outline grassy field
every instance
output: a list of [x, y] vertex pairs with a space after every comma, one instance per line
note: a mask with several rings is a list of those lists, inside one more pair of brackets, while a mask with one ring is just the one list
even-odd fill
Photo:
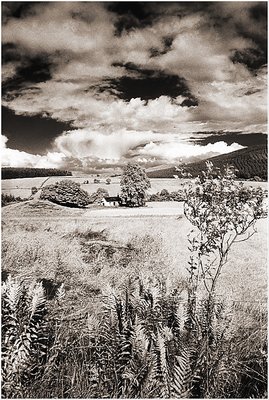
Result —
[[[100, 177], [100, 183], [94, 183], [94, 176], [87, 177], [83, 176], [84, 177], [57, 177], [35, 178], [23, 178], [3, 180], [2, 179], [1, 188], [3, 194], [11, 194], [16, 197], [27, 198], [31, 195], [31, 188], [36, 187], [38, 188], [42, 185], [53, 184], [58, 181], [65, 179], [71, 180], [80, 183], [82, 188], [91, 194], [99, 188], [106, 189], [109, 193], [110, 196], [117, 196], [120, 192], [120, 177], [112, 177], [110, 185], [106, 184], [105, 178]], [[187, 181], [183, 179], [167, 178], [150, 178], [151, 187], [148, 191], [149, 194], [153, 194], [159, 192], [163, 189], [166, 189], [170, 192], [182, 189], [182, 185]], [[250, 186], [267, 188], [267, 182], [244, 181], [244, 185]], [[87, 179], [90, 184], [83, 184]]]
[[[87, 263], [81, 259], [84, 249], [77, 235], [90, 231], [97, 232], [106, 232], [106, 241], [124, 247], [135, 240], [139, 242], [148, 241], [142, 245], [148, 248], [156, 246], [153, 265], [162, 263], [162, 271], [172, 278], [186, 277], [186, 272], [189, 256], [187, 236], [192, 227], [183, 214], [183, 203], [149, 203], [144, 209], [127, 209], [123, 208], [113, 209], [96, 208], [83, 210], [76, 210], [54, 205], [48, 202], [30, 201], [25, 203], [7, 206], [2, 211], [3, 268], [19, 273], [21, 268], [24, 274], [35, 275], [39, 278], [57, 275], [54, 265], [59, 265], [50, 258], [58, 255], [69, 272], [80, 280], [81, 276], [79, 272], [83, 268], [83, 280], [89, 280], [93, 278]], [[266, 297], [266, 259], [267, 255], [266, 230], [266, 220], [260, 220], [257, 224], [257, 233], [245, 242], [235, 244], [231, 251], [229, 260], [224, 270], [219, 288], [219, 293], [224, 293], [227, 298], [245, 301], [259, 300], [264, 301]], [[28, 250], [27, 261], [24, 266], [24, 254]], [[100, 278], [101, 285], [103, 277], [97, 276], [95, 280]], [[40, 254], [37, 262], [36, 253]], [[121, 274], [121, 269], [116, 275]], [[148, 264], [153, 260], [149, 259]]]

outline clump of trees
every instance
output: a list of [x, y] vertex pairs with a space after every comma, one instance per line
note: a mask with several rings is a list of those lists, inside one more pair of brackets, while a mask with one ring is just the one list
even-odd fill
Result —
[[91, 201], [89, 194], [80, 187], [80, 184], [70, 180], [62, 180], [53, 184], [45, 186], [42, 189], [40, 197], [41, 200], [48, 200], [57, 204], [70, 207], [77, 207], [82, 208], [87, 206]]
[[122, 201], [122, 205], [129, 207], [139, 207], [145, 205], [146, 197], [146, 190], [151, 187], [149, 178], [147, 176], [145, 170], [137, 164], [128, 163], [124, 168], [121, 178], [120, 183], [121, 190], [120, 197]]
[[90, 202], [93, 203], [97, 203], [97, 204], [101, 202], [101, 201], [104, 197], [108, 197], [109, 195], [108, 191], [107, 190], [102, 188], [98, 188], [96, 192], [92, 193], [90, 196]]
[[72, 176], [72, 172], [65, 170], [56, 169], [52, 168], [29, 168], [9, 167], [3, 167], [2, 170], [2, 179], [28, 178], [33, 177], [59, 176]]
[[153, 194], [149, 196], [149, 201], [156, 201], [160, 202], [165, 201], [183, 201], [184, 199], [184, 191], [182, 190], [174, 191], [170, 192], [166, 189], [162, 189], [161, 191]]

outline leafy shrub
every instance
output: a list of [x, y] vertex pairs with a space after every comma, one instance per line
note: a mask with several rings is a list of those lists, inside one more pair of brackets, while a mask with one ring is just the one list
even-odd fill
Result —
[[11, 203], [20, 202], [25, 200], [20, 197], [15, 197], [14, 195], [6, 194], [1, 194], [1, 203], [2, 207], [3, 207], [10, 204]]
[[186, 185], [185, 192], [184, 214], [196, 229], [192, 231], [189, 239], [192, 256], [190, 264], [191, 280], [195, 291], [201, 278], [205, 288], [210, 296], [214, 294], [218, 279], [225, 264], [232, 245], [236, 242], [246, 240], [255, 233], [255, 225], [257, 220], [266, 216], [266, 212], [263, 202], [265, 195], [261, 188], [246, 187], [242, 182], [240, 183], [235, 182], [235, 178], [234, 167], [225, 166], [222, 173], [219, 168], [214, 168], [213, 163], [209, 162], [206, 164], [207, 169], [196, 180], [194, 185], [190, 183]]
[[35, 186], [31, 188], [31, 194], [33, 195], [37, 193], [38, 191], [38, 190]]
[[57, 183], [43, 187], [41, 192], [40, 199], [44, 200], [48, 200], [57, 204], [70, 207], [83, 207], [87, 206], [90, 202], [90, 197], [87, 192], [80, 188], [80, 184], [69, 180], [63, 180]]
[[[251, 338], [248, 343], [247, 335], [241, 334], [240, 329], [231, 317], [234, 311], [234, 304], [230, 307], [221, 302], [216, 303], [211, 310], [211, 326], [208, 325], [208, 301], [202, 301], [197, 304], [196, 317], [193, 321], [188, 302], [182, 302], [182, 293], [175, 288], [172, 292], [163, 281], [152, 281], [139, 279], [128, 283], [124, 293], [120, 294], [111, 289], [104, 295], [100, 319], [91, 326], [92, 348], [92, 358], [90, 373], [93, 383], [90, 389], [90, 397], [135, 398], [171, 398], [222, 398], [239, 397], [244, 390], [245, 397], [264, 396], [266, 392], [266, 355], [260, 356], [259, 345], [263, 348], [266, 344], [266, 333], [262, 330], [266, 323], [265, 313], [259, 317], [264, 318], [262, 327], [252, 321], [252, 331], [257, 339]], [[258, 357], [261, 361], [250, 367], [252, 360]]]

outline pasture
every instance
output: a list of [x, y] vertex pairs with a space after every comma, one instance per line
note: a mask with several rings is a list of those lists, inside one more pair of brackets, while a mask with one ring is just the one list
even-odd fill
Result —
[[[170, 277], [181, 279], [187, 276], [186, 268], [190, 256], [187, 235], [193, 228], [183, 213], [183, 203], [174, 202], [148, 203], [146, 207], [137, 209], [115, 208], [71, 209], [43, 201], [30, 201], [8, 206], [2, 209], [2, 237], [4, 253], [3, 268], [20, 274], [20, 268], [15, 265], [20, 264], [24, 274], [31, 276], [34, 268], [37, 279], [47, 277], [48, 269], [46, 265], [50, 265], [50, 278], [57, 274], [57, 270], [53, 271], [53, 263], [50, 259], [50, 254], [59, 254], [65, 258], [67, 253], [71, 256], [65, 260], [65, 266], [72, 275], [78, 275], [77, 265], [83, 250], [78, 243], [73, 248], [74, 240], [70, 243], [70, 238], [88, 231], [99, 232], [106, 231], [106, 240], [124, 247], [135, 239], [142, 242], [144, 237], [148, 238], [147, 247], [158, 243], [154, 261], [162, 259], [162, 272]], [[267, 232], [266, 219], [257, 221], [257, 232], [248, 240], [235, 244], [231, 251], [228, 262], [223, 271], [218, 292], [224, 294], [227, 300], [254, 301], [258, 300], [264, 302], [266, 298], [266, 268], [267, 246], [266, 238]], [[46, 254], [41, 261], [45, 270], [38, 269], [35, 257], [35, 253]], [[23, 265], [23, 253], [30, 248], [30, 259]], [[83, 271], [87, 270], [87, 265], [82, 261]], [[93, 279], [89, 271], [89, 276], [82, 279]]]
[[[16, 197], [29, 198], [31, 194], [31, 188], [34, 187], [39, 188], [46, 185], [53, 184], [58, 181], [66, 179], [74, 181], [80, 184], [82, 189], [86, 190], [90, 194], [94, 193], [98, 188], [102, 188], [108, 191], [110, 196], [117, 196], [120, 192], [120, 177], [112, 177], [110, 185], [106, 183], [106, 178], [102, 177], [95, 178], [101, 181], [98, 183], [94, 183], [94, 176], [72, 177], [67, 176], [65, 177], [61, 176], [57, 177], [49, 177], [23, 178], [2, 180], [1, 185], [2, 194], [10, 194]], [[159, 192], [164, 188], [170, 192], [182, 189], [182, 185], [188, 180], [183, 179], [165, 178], [150, 178], [151, 187], [148, 191], [149, 194], [153, 194]], [[251, 186], [256, 187], [260, 186], [265, 189], [267, 188], [267, 182], [244, 181], [245, 186]], [[87, 185], [85, 181], [90, 181]]]

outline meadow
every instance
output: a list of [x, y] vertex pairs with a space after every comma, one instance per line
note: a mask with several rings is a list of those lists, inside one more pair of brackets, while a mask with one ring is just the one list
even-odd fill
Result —
[[[109, 193], [110, 196], [117, 196], [120, 192], [120, 177], [111, 177], [111, 184], [106, 184], [106, 177], [82, 176], [84, 177], [74, 176], [60, 176], [56, 177], [54, 176], [50, 177], [22, 178], [1, 180], [1, 189], [3, 194], [11, 194], [16, 197], [29, 198], [31, 194], [31, 188], [34, 187], [39, 188], [44, 185], [54, 184], [56, 182], [65, 179], [74, 181], [80, 184], [82, 189], [86, 190], [90, 195], [99, 188], [106, 189]], [[170, 192], [180, 190], [186, 181], [185, 179], [165, 178], [150, 178], [151, 188], [148, 190], [148, 194], [154, 194], [164, 189], [168, 190]], [[266, 182], [245, 181], [245, 185], [256, 187], [260, 186], [264, 188], [268, 187]], [[95, 178], [101, 181], [98, 183], [94, 183]], [[87, 185], [85, 181], [90, 181]]]
[[[141, 209], [107, 208], [76, 210], [54, 205], [48, 202], [37, 201], [21, 204], [17, 204], [5, 207], [2, 211], [2, 236], [3, 268], [7, 270], [30, 278], [34, 276], [38, 278], [52, 278], [58, 272], [52, 268], [57, 264], [51, 257], [59, 257], [64, 259], [64, 264], [70, 273], [81, 278], [80, 267], [85, 271], [89, 270], [87, 264], [82, 259], [83, 248], [80, 243], [80, 235], [85, 235], [89, 232], [97, 232], [97, 235], [106, 232], [106, 240], [119, 246], [126, 246], [136, 240], [148, 240], [147, 246], [158, 243], [155, 261], [160, 259], [162, 253], [163, 272], [172, 278], [186, 278], [186, 269], [190, 255], [188, 248], [188, 240], [187, 236], [192, 227], [183, 213], [183, 203], [170, 202], [164, 203], [147, 203], [147, 207]], [[257, 221], [257, 232], [247, 241], [240, 243], [236, 243], [232, 249], [219, 286], [219, 291], [225, 293], [226, 299], [247, 301], [258, 300], [264, 302], [266, 298], [266, 272], [267, 244], [265, 239], [267, 234], [266, 219]], [[92, 275], [88, 277], [83, 276], [82, 280], [92, 279]], [[27, 263], [23, 261], [27, 252]], [[100, 285], [104, 284], [101, 278]]]
[[[6, 397], [29, 398], [156, 397], [187, 397], [191, 393], [197, 397], [266, 397], [266, 368], [265, 361], [267, 286], [267, 228], [266, 219], [257, 220], [255, 234], [246, 240], [234, 244], [219, 279], [216, 293], [218, 309], [211, 332], [203, 333], [206, 315], [203, 302], [197, 316], [201, 332], [198, 336], [188, 328], [187, 309], [178, 317], [182, 304], [187, 304], [189, 296], [189, 263], [191, 255], [188, 235], [194, 227], [184, 215], [182, 202], [147, 203], [144, 208], [113, 208], [91, 207], [84, 209], [71, 209], [45, 201], [31, 200], [2, 208], [2, 280], [9, 275], [31, 287], [33, 281], [42, 282], [45, 291], [49, 322], [44, 328], [48, 335], [46, 359], [36, 372], [36, 364], [26, 370], [28, 378], [21, 379], [16, 390], [5, 384]], [[165, 188], [172, 191], [180, 183], [176, 180], [155, 179], [152, 185], [155, 192]], [[197, 365], [192, 361], [194, 342], [205, 359], [197, 355]], [[195, 371], [196, 380], [189, 387], [190, 362]], [[110, 189], [118, 185], [118, 177], [112, 183], [103, 187]], [[212, 347], [210, 355], [204, 353], [205, 343]], [[39, 318], [44, 303], [42, 299], [37, 314]], [[215, 336], [213, 345], [210, 340], [213, 331]], [[101, 187], [99, 182], [88, 187]], [[25, 302], [23, 293], [18, 298]], [[171, 325], [171, 317], [176, 318]]]

